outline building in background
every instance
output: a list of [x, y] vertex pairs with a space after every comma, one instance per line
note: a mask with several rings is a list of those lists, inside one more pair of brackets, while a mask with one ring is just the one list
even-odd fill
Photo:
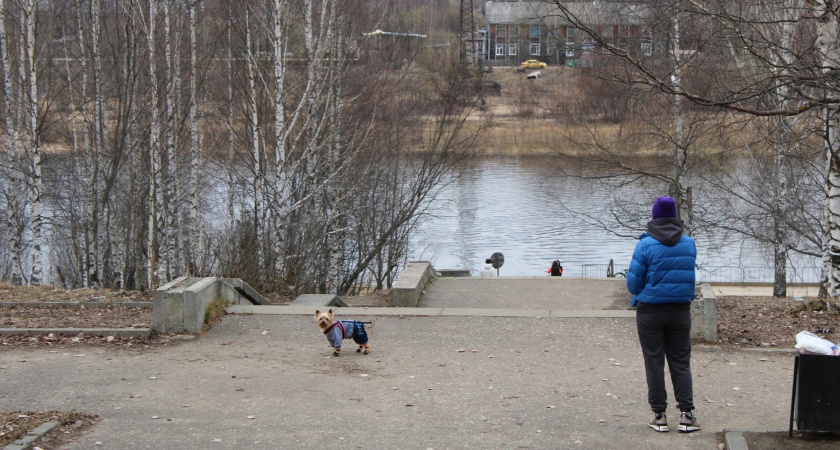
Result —
[[514, 1], [487, 1], [485, 7], [487, 38], [487, 65], [516, 65], [525, 60], [534, 59], [550, 64], [588, 67], [596, 63], [598, 54], [605, 51], [602, 43], [616, 47], [636, 56], [652, 56], [663, 51], [664, 32], [650, 25], [652, 16], [650, 9], [644, 5], [636, 3], [601, 1], [570, 1], [562, 2], [572, 14], [586, 23], [601, 36], [601, 43], [571, 25], [562, 17], [556, 5], [542, 0]]

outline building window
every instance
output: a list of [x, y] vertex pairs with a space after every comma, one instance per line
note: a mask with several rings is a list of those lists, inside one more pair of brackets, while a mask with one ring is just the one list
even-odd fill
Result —
[[572, 27], [568, 27], [566, 34], [566, 51], [565, 53], [566, 57], [574, 58], [575, 54], [575, 38], [577, 34], [577, 29]]
[[503, 44], [496, 44], [495, 51], [495, 55], [503, 57], [505, 54], [505, 45]]
[[530, 36], [533, 37], [539, 37], [541, 34], [541, 29], [540, 25], [531, 25], [530, 28]]
[[625, 27], [619, 27], [618, 45], [620, 49], [625, 51], [629, 51], [629, 30]]
[[517, 54], [517, 44], [510, 44], [508, 48], [508, 55], [511, 56], [516, 56]]
[[613, 38], [613, 27], [610, 25], [603, 27], [602, 38], [603, 42], [607, 45], [612, 47], [614, 43]]
[[505, 26], [497, 26], [496, 31], [496, 36], [499, 38], [505, 38], [506, 36], [506, 31]]
[[539, 56], [541, 48], [539, 43], [530, 43], [530, 55]]
[[642, 54], [646, 56], [651, 56], [653, 52], [653, 35], [652, 30], [648, 28], [645, 30], [640, 38]]

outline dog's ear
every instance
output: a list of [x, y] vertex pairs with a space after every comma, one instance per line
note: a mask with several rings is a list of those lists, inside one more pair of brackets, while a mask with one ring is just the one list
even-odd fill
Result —
[[333, 312], [333, 311], [331, 308], [329, 311], [328, 309], [328, 314], [332, 314]]
[[320, 314], [320, 311], [318, 310], [315, 311], [315, 315], [317, 318]]

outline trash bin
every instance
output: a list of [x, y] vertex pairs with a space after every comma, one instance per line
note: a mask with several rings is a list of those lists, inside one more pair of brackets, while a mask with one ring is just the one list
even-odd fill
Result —
[[840, 432], [840, 356], [798, 354], [795, 358], [793, 386], [789, 434], [792, 438], [794, 420], [798, 431]]

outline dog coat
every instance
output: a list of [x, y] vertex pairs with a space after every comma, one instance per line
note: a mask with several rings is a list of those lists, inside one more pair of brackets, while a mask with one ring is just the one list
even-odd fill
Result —
[[335, 321], [331, 326], [327, 328], [324, 332], [331, 346], [335, 348], [341, 348], [343, 339], [348, 339], [352, 338], [357, 344], [365, 344], [369, 341], [363, 322], [352, 320]]

